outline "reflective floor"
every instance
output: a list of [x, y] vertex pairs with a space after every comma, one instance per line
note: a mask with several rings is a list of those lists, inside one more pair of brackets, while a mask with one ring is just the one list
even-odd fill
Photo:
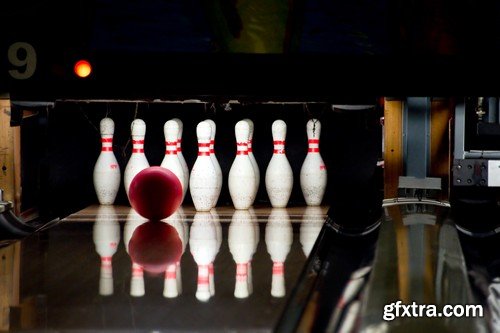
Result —
[[9, 305], [2, 304], [3, 328], [13, 331], [63, 331], [67, 330], [90, 331], [155, 331], [273, 331], [325, 220], [327, 207], [299, 207], [284, 209], [256, 208], [249, 211], [235, 211], [229, 208], [217, 208], [208, 213], [196, 213], [192, 208], [184, 207], [163, 222], [148, 222], [128, 207], [116, 206], [91, 206], [66, 218], [57, 226], [27, 238], [2, 250], [7, 252], [18, 247], [18, 274], [9, 274], [9, 270], [0, 269], [0, 279], [12, 279], [10, 285], [15, 289]]

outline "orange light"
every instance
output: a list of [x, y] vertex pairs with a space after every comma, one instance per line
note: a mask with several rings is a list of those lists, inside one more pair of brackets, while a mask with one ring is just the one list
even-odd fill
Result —
[[83, 78], [88, 77], [91, 73], [92, 69], [91, 65], [88, 61], [84, 60], [80, 60], [76, 62], [74, 66], [74, 73], [79, 77]]

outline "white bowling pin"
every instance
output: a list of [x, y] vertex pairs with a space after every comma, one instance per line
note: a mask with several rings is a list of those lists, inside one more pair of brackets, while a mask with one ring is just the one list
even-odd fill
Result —
[[311, 119], [307, 123], [306, 127], [308, 140], [308, 152], [301, 168], [300, 175], [300, 181], [301, 189], [307, 205], [314, 206], [321, 204], [325, 191], [327, 183], [327, 173], [326, 166], [321, 156], [319, 148], [319, 141], [321, 130], [321, 124], [319, 120], [315, 119]]
[[[181, 274], [180, 273], [180, 257], [178, 261], [167, 266], [167, 270], [165, 271], [164, 282], [164, 287], [163, 296], [167, 298], [175, 298], [180, 294], [179, 289], [180, 282], [178, 279], [177, 273]], [[169, 217], [163, 220], [162, 221], [174, 227], [178, 234], [182, 244], [182, 252], [181, 257], [185, 250], [187, 241], [184, 236], [184, 222], [181, 218], [179, 211], [177, 211]]]
[[256, 181], [254, 169], [248, 154], [247, 144], [249, 133], [249, 124], [245, 121], [239, 121], [235, 126], [235, 131], [237, 146], [237, 152], [229, 173], [228, 182], [230, 195], [234, 206], [237, 209], [248, 209], [253, 203], [255, 199], [255, 183]]
[[250, 295], [248, 279], [248, 265], [252, 258], [254, 251], [255, 240], [254, 239], [255, 233], [249, 210], [235, 210], [232, 217], [228, 232], [228, 242], [229, 248], [236, 265], [236, 278], [234, 294], [235, 298], [246, 298]]
[[116, 253], [120, 239], [120, 228], [114, 207], [109, 205], [105, 206], [99, 206], [94, 226], [93, 227], [93, 240], [95, 248], [101, 259], [99, 289], [99, 294], [104, 296], [113, 294], [113, 282], [112, 259], [113, 255]]
[[146, 130], [146, 126], [145, 122], [141, 119], [136, 119], [131, 123], [132, 142], [133, 146], [131, 156], [126, 166], [124, 174], [124, 183], [126, 192], [128, 197], [129, 189], [130, 185], [134, 177], [141, 171], [149, 167], [149, 163], [144, 153], [144, 141]]
[[211, 296], [209, 282], [209, 267], [213, 262], [217, 254], [217, 234], [210, 212], [197, 212], [194, 217], [190, 232], [189, 245], [190, 251], [198, 267], [198, 272], [196, 298], [201, 301], [207, 302]]
[[326, 217], [319, 206], [307, 206], [303, 215], [300, 228], [300, 242], [302, 246], [303, 251], [306, 257], [308, 257], [323, 226]]
[[[147, 222], [147, 220], [141, 216], [132, 208], [130, 208], [124, 228], [124, 240], [125, 248], [128, 255], [129, 249], [128, 245], [136, 228], [142, 224]], [[145, 292], [143, 272], [143, 268], [138, 264], [132, 261], [132, 265], [131, 269], [132, 271], [131, 278], [130, 291], [130, 295], [134, 297], [139, 297], [144, 296]]]
[[113, 152], [114, 121], [110, 118], [104, 118], [100, 121], [101, 147], [101, 152], [95, 164], [93, 172], [93, 180], [94, 186], [98, 200], [101, 205], [112, 205], [114, 202], [119, 189], [121, 179], [120, 168]]
[[210, 156], [217, 173], [217, 192], [215, 196], [214, 197], [214, 201], [212, 207], [216, 207], [218, 199], [220, 195], [223, 182], [223, 177], [221, 168], [219, 163], [215, 154], [214, 145], [215, 143], [216, 125], [214, 121], [210, 119], [208, 119], [204, 121], [206, 121], [210, 124], [211, 128], [210, 147]]
[[256, 159], [253, 153], [253, 147], [252, 149], [253, 144], [254, 124], [252, 120], [247, 118], [243, 120], [246, 121], [249, 125], [249, 138], [247, 143], [248, 149], [248, 155], [251, 161], [254, 170], [256, 182], [255, 180], [255, 197], [257, 193], [260, 185], [260, 172], [259, 167], [256, 161]]
[[276, 208], [286, 207], [292, 191], [293, 185], [293, 173], [289, 162], [285, 154], [285, 143], [287, 126], [283, 120], [275, 120], [272, 126], [272, 132], [274, 148], [274, 152], [266, 170], [265, 179], [266, 189], [272, 206]]
[[197, 125], [198, 149], [198, 156], [193, 166], [191, 173], [189, 182], [191, 196], [196, 210], [199, 211], [209, 211], [212, 207], [214, 199], [217, 194], [217, 186], [218, 182], [217, 177], [217, 172], [210, 156], [210, 147], [211, 127], [209, 123], [204, 120]]
[[170, 120], [172, 120], [178, 123], [179, 127], [179, 129], [177, 141], [177, 155], [180, 162], [182, 166], [185, 179], [184, 184], [185, 182], [186, 186], [183, 190], [183, 201], [186, 194], [188, 185], [189, 185], [189, 175], [190, 177], [189, 170], [187, 164], [183, 155], [182, 148], [181, 143], [182, 145], [183, 124], [181, 120], [177, 118], [174, 118]]
[[286, 209], [280, 208], [273, 208], [269, 216], [265, 232], [265, 239], [267, 250], [270, 255], [273, 262], [272, 275], [271, 295], [274, 297], [284, 297], [286, 293], [285, 280], [285, 262], [293, 241], [293, 232], [291, 223]]
[[180, 182], [184, 193], [187, 185], [185, 182], [186, 178], [184, 175], [184, 170], [178, 156], [177, 145], [177, 141], [179, 129], [179, 126], [177, 122], [172, 120], [168, 120], [164, 125], [164, 130], [166, 149], [164, 158], [160, 166], [172, 171], [176, 175]]

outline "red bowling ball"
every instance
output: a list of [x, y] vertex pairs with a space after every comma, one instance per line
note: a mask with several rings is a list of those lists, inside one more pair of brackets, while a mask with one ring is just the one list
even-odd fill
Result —
[[149, 221], [137, 227], [133, 233], [129, 243], [129, 254], [133, 262], [137, 263], [143, 267], [145, 271], [155, 274], [165, 272], [168, 266], [179, 261], [182, 254], [182, 242], [178, 233], [174, 227], [164, 222], [153, 222]]
[[129, 192], [129, 200], [132, 207], [142, 216], [151, 220], [160, 220], [166, 218], [174, 213], [180, 205], [182, 200], [182, 186], [179, 180], [175, 174], [169, 170], [165, 168], [157, 166], [153, 166], [145, 169], [138, 173], [133, 179], [130, 185]]

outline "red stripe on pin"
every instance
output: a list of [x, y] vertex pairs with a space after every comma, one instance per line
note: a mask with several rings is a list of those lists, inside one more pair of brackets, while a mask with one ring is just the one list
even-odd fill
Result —
[[248, 151], [238, 151], [237, 150], [236, 155], [248, 155]]
[[272, 152], [274, 152], [274, 154], [285, 154], [285, 150], [283, 149], [276, 149]]
[[198, 147], [200, 148], [201, 147], [210, 147], [210, 143], [198, 143]]
[[275, 262], [273, 265], [272, 274], [275, 275], [282, 275], [284, 272], [284, 265], [283, 263]]
[[319, 139], [310, 139], [309, 138], [308, 143], [315, 144], [313, 143], [319, 144]]
[[144, 144], [144, 140], [132, 140], [132, 143], [135, 144]]
[[285, 145], [285, 141], [283, 140], [284, 141], [278, 140], [274, 141], [273, 140], [273, 144], [278, 145]]
[[308, 152], [319, 152], [319, 148], [310, 148], [309, 147]]
[[167, 271], [166, 274], [166, 278], [169, 279], [176, 279], [176, 272], [175, 270], [173, 271]]
[[178, 143], [174, 141], [175, 142], [165, 141], [165, 144], [168, 145], [175, 145]]
[[144, 153], [144, 149], [142, 149], [134, 148], [133, 150], [132, 148], [132, 153]]
[[247, 146], [247, 143], [245, 142], [237, 142], [237, 146]]
[[112, 143], [113, 139], [114, 138], [101, 138], [101, 142], [104, 143]]
[[209, 283], [209, 277], [207, 276], [198, 276], [198, 285], [208, 285]]
[[165, 155], [177, 155], [177, 150], [172, 150], [174, 151], [170, 150], [166, 150], [165, 153]]
[[114, 150], [113, 149], [112, 147], [103, 147], [102, 146], [101, 151], [105, 152], [109, 152]]
[[210, 152], [198, 152], [198, 156], [210, 156]]

